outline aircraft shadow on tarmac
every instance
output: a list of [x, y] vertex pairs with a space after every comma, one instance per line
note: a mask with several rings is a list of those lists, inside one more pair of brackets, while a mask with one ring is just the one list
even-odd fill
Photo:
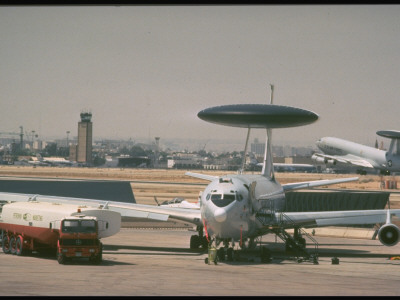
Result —
[[[141, 246], [119, 245], [103, 245], [103, 253], [106, 254], [106, 251], [117, 251], [119, 252], [108, 252], [111, 254], [120, 254], [143, 255], [172, 255], [193, 256], [198, 256], [203, 255], [207, 251], [202, 249], [194, 250], [186, 248], [177, 248], [159, 247]], [[144, 251], [140, 253], [126, 252], [128, 251], [120, 252], [119, 250], [121, 250]]]
[[[106, 253], [118, 255], [119, 254], [144, 255], [162, 255], [166, 256], [171, 255], [194, 256], [200, 256], [206, 254], [207, 250], [200, 249], [194, 250], [186, 248], [157, 247], [145, 246], [117, 245], [104, 245], [103, 252], [105, 255]], [[318, 255], [320, 257], [348, 257], [371, 258], [390, 258], [394, 254], [384, 253], [376, 253], [366, 250], [333, 248], [325, 249], [320, 247], [325, 245], [330, 247], [335, 246], [346, 246], [367, 247], [371, 245], [353, 244], [355, 245], [347, 244], [338, 244], [319, 244]], [[294, 253], [284, 251], [284, 244], [271, 243], [270, 246], [273, 245], [271, 251], [272, 256], [276, 257], [276, 260], [285, 260], [293, 257]], [[259, 246], [255, 250], [245, 250], [241, 253], [245, 256], [249, 256], [259, 257]], [[310, 246], [306, 248], [309, 254], [314, 254], [314, 248]], [[261, 243], [268, 247], [268, 243]], [[140, 252], [131, 252], [129, 251], [142, 251]], [[122, 252], [119, 250], [127, 250]]]
[[[148, 255], [171, 256], [181, 255], [182, 256], [193, 256], [198, 257], [207, 254], [207, 250], [200, 249], [196, 250], [185, 248], [154, 247], [146, 246], [115, 245], [104, 245], [103, 253], [116, 255], [120, 254], [129, 255]], [[385, 258], [389, 259], [394, 254], [380, 253], [374, 253], [367, 250], [359, 250], [335, 248], [324, 249], [318, 248], [318, 257], [334, 257], [343, 258], [347, 257], [360, 258]], [[285, 262], [283, 261], [297, 260], [295, 253], [284, 251], [284, 243], [261, 243], [266, 246], [272, 246], [271, 253], [272, 260], [269, 264], [279, 264]], [[223, 264], [248, 264], [261, 263], [259, 256], [260, 251], [258, 246], [254, 250], [247, 249], [242, 251], [238, 258], [233, 261], [224, 260]], [[332, 247], [332, 245], [343, 246], [352, 246], [348, 244], [319, 244], [320, 247], [324, 245]], [[314, 248], [310, 246], [311, 247], [307, 247], [309, 254], [314, 254]], [[371, 245], [354, 244], [353, 246], [362, 247], [367, 247]], [[306, 263], [310, 261], [304, 260], [303, 263]], [[141, 251], [139, 252], [130, 252], [132, 251]], [[128, 250], [126, 251], [119, 251], [121, 250]]]
[[[388, 253], [375, 253], [368, 250], [353, 249], [343, 248], [333, 248], [332, 246], [354, 247], [361, 248], [366, 248], [371, 247], [371, 245], [365, 244], [353, 244], [335, 243], [337, 244], [329, 243], [318, 243], [318, 257], [347, 257], [370, 258], [389, 258], [395, 255]], [[293, 255], [290, 253], [286, 253], [284, 249], [284, 244], [268, 243], [262, 243], [269, 248], [270, 248], [273, 255], [284, 255], [288, 256]], [[315, 249], [312, 245], [308, 245], [307, 250], [309, 254], [314, 254]], [[323, 246], [330, 247], [324, 249]]]

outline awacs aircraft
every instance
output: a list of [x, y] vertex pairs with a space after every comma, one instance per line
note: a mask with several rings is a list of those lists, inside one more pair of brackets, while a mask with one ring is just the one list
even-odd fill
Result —
[[323, 153], [317, 153], [313, 154], [312, 159], [320, 163], [324, 163], [328, 165], [336, 165], [336, 163], [342, 163], [359, 167], [358, 173], [366, 175], [365, 168], [371, 168], [379, 170], [381, 174], [389, 174], [392, 172], [400, 172], [400, 131], [390, 130], [386, 130], [384, 131], [377, 131], [378, 135], [391, 139], [389, 150], [387, 151], [341, 139], [333, 137], [325, 137], [316, 142], [316, 144]]
[[[400, 216], [400, 210], [365, 210], [343, 211], [289, 212], [284, 212], [285, 192], [357, 180], [358, 178], [351, 178], [300, 182], [281, 185], [275, 178], [272, 157], [272, 129], [291, 127], [309, 124], [317, 120], [318, 115], [310, 111], [292, 107], [273, 105], [271, 99], [271, 104], [247, 104], [227, 105], [208, 108], [197, 113], [200, 119], [214, 123], [248, 129], [246, 144], [244, 153], [246, 153], [251, 128], [266, 129], [266, 143], [263, 168], [260, 175], [239, 173], [220, 176], [212, 176], [204, 174], [187, 172], [187, 175], [210, 181], [200, 196], [200, 209], [194, 209], [134, 204], [110, 201], [108, 202], [90, 199], [67, 198], [20, 194], [0, 193], [0, 200], [15, 201], [25, 201], [36, 198], [37, 201], [80, 203], [87, 206], [98, 206], [118, 212], [123, 216], [164, 220], [173, 219], [188, 222], [197, 226], [198, 234], [192, 235], [190, 241], [190, 249], [202, 247], [218, 247], [218, 259], [233, 259], [235, 245], [239, 244], [242, 248], [255, 246], [258, 239], [267, 234], [275, 234], [285, 241], [288, 250], [302, 251], [302, 256], [315, 262], [316, 256], [310, 255], [306, 251], [304, 235], [300, 228], [312, 228], [324, 226], [365, 224], [383, 224], [377, 234], [381, 242], [388, 247], [398, 244], [400, 236], [400, 229], [390, 221], [393, 216]], [[261, 248], [261, 260], [268, 263], [269, 255], [265, 248]], [[294, 234], [290, 235], [286, 229], [294, 229]]]

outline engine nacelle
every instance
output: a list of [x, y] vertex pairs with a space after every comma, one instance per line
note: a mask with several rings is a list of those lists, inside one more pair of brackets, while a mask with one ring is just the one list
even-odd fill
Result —
[[326, 165], [336, 165], [336, 160], [330, 159], [326, 159], [325, 162]]
[[397, 244], [399, 240], [400, 236], [400, 229], [395, 225], [390, 223], [384, 224], [386, 225], [381, 226], [378, 232], [378, 237], [381, 243], [386, 246], [393, 246]]
[[324, 163], [324, 159], [323, 157], [319, 157], [315, 155], [312, 155], [311, 159], [318, 163]]

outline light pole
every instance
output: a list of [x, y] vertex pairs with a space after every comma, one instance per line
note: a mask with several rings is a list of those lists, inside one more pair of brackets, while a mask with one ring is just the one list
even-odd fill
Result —
[[67, 137], [67, 149], [69, 145], [69, 135], [70, 131], [66, 131]]
[[33, 148], [34, 144], [33, 146], [34, 140], [35, 130], [32, 130], [32, 148], [31, 148], [33, 151]]

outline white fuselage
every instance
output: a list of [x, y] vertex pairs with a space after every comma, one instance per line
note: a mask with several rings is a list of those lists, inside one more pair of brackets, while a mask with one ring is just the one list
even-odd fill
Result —
[[325, 137], [316, 142], [319, 149], [328, 155], [335, 155], [349, 158], [350, 159], [355, 159], [360, 158], [365, 160], [369, 162], [374, 168], [382, 170], [399, 171], [400, 169], [400, 157], [396, 155], [392, 155], [386, 151], [345, 140], [333, 137]]
[[[261, 175], [227, 175], [210, 183], [203, 192], [201, 198], [201, 214], [208, 235], [221, 239], [232, 239], [237, 241], [251, 237], [256, 236], [258, 229], [262, 227], [260, 223], [256, 218], [255, 213], [261, 209], [279, 211], [283, 209], [285, 197], [281, 185], [275, 181], [271, 181]], [[255, 200], [261, 195], [266, 195], [272, 194], [264, 200]], [[254, 189], [249, 185], [253, 184]]]

